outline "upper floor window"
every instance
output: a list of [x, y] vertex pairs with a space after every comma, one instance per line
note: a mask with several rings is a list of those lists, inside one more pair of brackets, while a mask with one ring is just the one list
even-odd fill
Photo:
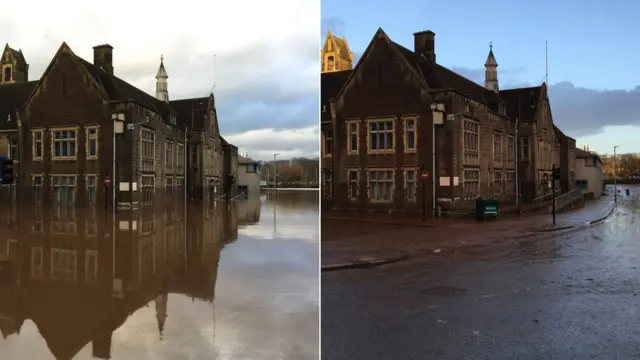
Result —
[[141, 128], [141, 136], [140, 147], [142, 171], [154, 171], [155, 167], [155, 134], [152, 130]]
[[55, 130], [55, 128], [52, 132], [53, 144], [52, 142], [53, 152], [53, 160], [67, 160], [76, 159], [77, 143], [77, 131], [74, 129], [63, 129]]
[[85, 129], [86, 133], [86, 159], [98, 159], [98, 132], [99, 130], [97, 126], [90, 126]]
[[494, 160], [497, 161], [501, 161], [502, 159], [502, 134], [498, 133], [494, 133], [493, 138], [493, 148]]
[[470, 165], [479, 165], [479, 130], [480, 126], [478, 122], [468, 119], [464, 119], [463, 124], [463, 163]]
[[32, 133], [32, 152], [33, 160], [36, 161], [41, 161], [43, 157], [43, 130], [33, 130]]
[[405, 151], [416, 151], [416, 120], [412, 118], [407, 118], [409, 119], [405, 119]]
[[325, 134], [324, 139], [323, 147], [324, 152], [324, 156], [331, 156], [332, 154], [332, 148], [333, 142], [332, 135], [330, 134]]
[[349, 122], [348, 125], [348, 139], [349, 153], [356, 154], [358, 153], [358, 146], [359, 138], [358, 129], [358, 125], [357, 121], [353, 121], [355, 122]]
[[169, 141], [165, 141], [165, 165], [168, 166], [172, 166], [173, 164], [173, 142]]
[[5, 67], [4, 70], [4, 81], [7, 82], [12, 80], [12, 68], [10, 67]]
[[374, 120], [369, 122], [368, 130], [369, 146], [369, 152], [393, 152], [395, 139], [394, 136], [394, 124], [393, 120]]

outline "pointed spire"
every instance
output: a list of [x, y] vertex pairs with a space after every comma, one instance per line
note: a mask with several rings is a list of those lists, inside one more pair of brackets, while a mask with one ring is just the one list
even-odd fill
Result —
[[485, 63], [485, 88], [495, 92], [499, 92], [498, 74], [497, 69], [498, 65], [493, 52], [493, 46], [491, 41], [490, 43], [490, 50]]
[[168, 86], [168, 75], [163, 62], [164, 57], [162, 53], [160, 59], [161, 61], [157, 73], [155, 77], [157, 81], [156, 82], [156, 98], [160, 100], [168, 102], [169, 101]]
[[490, 50], [487, 59], [485, 63], [485, 67], [491, 67], [489, 66], [497, 67], [498, 65], [493, 52], [492, 49], [492, 42], [490, 42]]

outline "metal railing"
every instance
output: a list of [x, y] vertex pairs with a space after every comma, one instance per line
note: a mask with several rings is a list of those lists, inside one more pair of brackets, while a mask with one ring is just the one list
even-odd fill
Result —
[[[551, 191], [549, 191], [549, 192], [539, 197], [533, 199], [533, 204], [536, 205], [541, 205], [545, 203], [547, 201], [549, 201], [553, 199], [553, 195]], [[561, 194], [561, 189], [556, 189], [555, 194], [557, 199]]]
[[583, 190], [580, 188], [576, 188], [572, 190], [559, 196], [555, 200], [555, 210], [558, 211], [570, 205], [579, 199], [583, 197]]

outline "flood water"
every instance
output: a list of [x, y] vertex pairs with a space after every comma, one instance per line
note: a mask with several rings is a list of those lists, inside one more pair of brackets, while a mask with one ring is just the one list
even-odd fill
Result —
[[111, 210], [62, 206], [47, 208], [3, 205], [0, 220], [0, 360], [43, 359], [318, 359], [319, 279], [318, 192], [286, 191], [242, 201], [180, 204], [174, 203], [155, 204], [136, 211], [118, 212], [114, 219]]

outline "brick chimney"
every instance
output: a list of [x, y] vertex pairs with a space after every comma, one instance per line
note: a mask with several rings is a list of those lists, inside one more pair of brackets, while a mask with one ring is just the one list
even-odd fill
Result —
[[429, 30], [423, 31], [414, 33], [414, 49], [415, 53], [421, 55], [428, 61], [434, 63], [436, 62], [435, 47], [435, 33]]
[[97, 67], [101, 68], [106, 72], [113, 76], [114, 72], [112, 60], [113, 47], [108, 44], [93, 46], [94, 54], [94, 58], [93, 62]]

